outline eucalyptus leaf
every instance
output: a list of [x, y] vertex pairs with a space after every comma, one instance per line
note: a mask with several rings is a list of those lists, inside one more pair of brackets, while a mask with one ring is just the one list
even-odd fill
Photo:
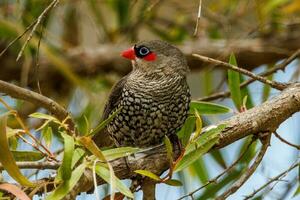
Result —
[[72, 168], [72, 160], [75, 146], [73, 137], [65, 133], [62, 133], [62, 137], [64, 138], [64, 154], [62, 163], [61, 167], [62, 171], [62, 177], [64, 181], [69, 180], [71, 176]]
[[9, 147], [6, 133], [7, 117], [8, 116], [1, 116], [0, 119], [0, 150], [1, 154], [0, 158], [0, 162], [9, 175], [15, 180], [19, 183], [24, 186], [33, 187], [35, 186], [35, 184], [31, 182], [24, 176], [22, 174], [16, 163], [14, 158], [13, 155], [9, 149]]
[[[228, 85], [231, 93], [231, 97], [237, 109], [240, 110], [242, 105], [242, 100], [240, 86], [240, 74], [237, 72], [232, 70], [228, 70]], [[235, 57], [234, 54], [231, 54], [229, 60], [229, 64], [236, 66], [237, 66], [237, 62]]]
[[11, 151], [15, 160], [18, 161], [36, 161], [40, 160], [44, 158], [44, 154], [40, 153], [42, 152], [34, 151]]
[[139, 151], [140, 150], [139, 148], [129, 147], [118, 147], [120, 148], [115, 148], [102, 151], [103, 154], [107, 160], [111, 160], [119, 158], [128, 156]]
[[149, 171], [145, 170], [135, 170], [135, 173], [137, 173], [141, 175], [146, 176], [152, 179], [157, 181], [161, 181], [161, 178], [155, 174]]
[[194, 113], [195, 109], [200, 114], [223, 114], [232, 112], [233, 111], [229, 108], [225, 106], [218, 104], [209, 102], [197, 101], [192, 101], [190, 104], [190, 113]]
[[80, 165], [73, 171], [72, 172], [69, 180], [63, 182], [53, 191], [44, 199], [46, 200], [59, 200], [64, 198], [73, 188], [78, 182], [84, 171], [86, 167], [86, 163], [83, 163]]
[[[115, 177], [112, 177], [115, 183], [116, 188], [123, 194], [128, 197], [130, 198], [134, 198], [133, 194], [132, 193], [124, 184], [121, 180], [114, 176]], [[110, 178], [111, 178], [110, 174], [111, 174], [109, 170], [103, 166], [99, 165], [98, 164], [95, 168], [96, 174], [108, 183], [110, 182]]]

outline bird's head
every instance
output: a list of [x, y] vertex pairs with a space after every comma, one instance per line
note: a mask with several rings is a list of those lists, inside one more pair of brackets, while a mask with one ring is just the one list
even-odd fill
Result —
[[143, 41], [136, 44], [132, 47], [127, 50], [123, 51], [121, 55], [124, 57], [133, 61], [134, 70], [140, 70], [144, 71], [149, 74], [154, 73], [158, 73], [171, 74], [175, 72], [184, 75], [188, 72], [188, 66], [185, 58], [183, 54], [179, 49], [168, 43], [163, 41], [157, 40], [153, 40], [149, 41]]

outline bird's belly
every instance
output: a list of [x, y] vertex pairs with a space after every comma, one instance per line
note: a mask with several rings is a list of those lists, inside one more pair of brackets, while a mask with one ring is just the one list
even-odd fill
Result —
[[188, 91], [182, 91], [172, 94], [170, 94], [161, 99], [157, 99], [157, 97], [149, 95], [145, 96], [140, 95], [138, 92], [134, 92], [126, 91], [120, 103], [121, 109], [112, 122], [108, 126], [108, 131], [112, 137], [119, 146], [128, 146], [147, 147], [162, 143], [164, 135], [170, 135], [175, 134], [178, 129], [182, 126], [187, 116], [190, 98]]

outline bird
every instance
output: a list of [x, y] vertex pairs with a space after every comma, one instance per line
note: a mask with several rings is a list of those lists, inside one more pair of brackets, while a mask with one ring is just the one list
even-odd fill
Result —
[[[187, 81], [187, 76], [189, 69], [185, 56], [178, 48], [164, 41], [158, 40], [151, 40], [147, 41], [141, 41], [137, 43], [132, 47], [122, 52], [121, 56], [132, 61], [132, 71], [121, 79], [113, 86], [103, 111], [102, 120], [105, 120], [115, 112], [115, 116], [106, 126], [104, 131], [109, 135], [115, 146], [120, 147], [128, 146], [132, 147], [145, 148], [161, 144], [166, 136], [170, 138], [177, 138], [176, 133], [183, 125], [188, 115], [189, 106], [191, 99], [190, 90]], [[101, 134], [97, 134], [94, 138], [95, 143], [101, 143], [104, 138]]]

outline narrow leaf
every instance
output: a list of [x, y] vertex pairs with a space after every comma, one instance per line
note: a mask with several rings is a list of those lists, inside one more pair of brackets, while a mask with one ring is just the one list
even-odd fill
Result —
[[198, 178], [201, 183], [204, 184], [209, 180], [208, 168], [205, 164], [204, 160], [201, 156], [197, 161], [193, 163], [191, 167], [192, 167], [191, 169], [193, 173], [192, 175], [194, 175], [194, 172], [195, 174]]
[[36, 185], [34, 184], [28, 180], [25, 176], [23, 176], [15, 162], [13, 155], [9, 149], [9, 147], [6, 132], [6, 126], [7, 122], [6, 120], [6, 116], [2, 116], [1, 118], [0, 116], [0, 150], [1, 154], [0, 158], [0, 162], [4, 168], [12, 178], [22, 185], [24, 186], [33, 187]]
[[95, 134], [100, 132], [100, 129], [101, 131], [104, 127], [105, 129], [105, 126], [113, 120], [115, 116], [119, 113], [122, 108], [121, 106], [120, 108], [119, 108], [114, 112], [106, 119], [103, 121], [92, 130], [87, 136], [91, 136], [95, 135]]
[[11, 151], [15, 160], [18, 161], [36, 161], [40, 160], [44, 158], [44, 156], [41, 152], [35, 151]]
[[44, 119], [52, 121], [58, 121], [56, 118], [50, 115], [42, 113], [36, 112], [37, 113], [33, 113], [29, 115], [29, 117], [41, 119]]
[[107, 160], [113, 160], [119, 158], [128, 156], [139, 151], [140, 150], [139, 148], [129, 147], [118, 147], [120, 148], [115, 148], [107, 150], [102, 151], [103, 154]]
[[152, 179], [157, 181], [161, 181], [161, 178], [155, 174], [149, 171], [145, 170], [135, 170], [134, 172], [144, 176], [146, 176]]
[[193, 113], [194, 113], [195, 110], [201, 114], [223, 114], [228, 113], [233, 111], [229, 108], [225, 106], [218, 104], [208, 102], [196, 101], [192, 101], [190, 104], [190, 112]]
[[[85, 155], [85, 151], [84, 150], [80, 148], [76, 148], [73, 154], [71, 168], [72, 170], [74, 167], [81, 158]], [[62, 170], [62, 166], [58, 169], [57, 174], [54, 181], [55, 183], [59, 183], [63, 181], [63, 175], [62, 177], [63, 172]]]
[[219, 149], [216, 149], [211, 152], [210, 153], [210, 154], [217, 163], [224, 169], [228, 168], [227, 167], [224, 157], [222, 153]]
[[[115, 183], [116, 183], [116, 187], [121, 193], [130, 198], [134, 198], [134, 197], [132, 193], [124, 184], [121, 180], [114, 176], [113, 178]], [[110, 171], [106, 168], [100, 165], [97, 165], [95, 168], [95, 170], [98, 176], [102, 178], [102, 179], [108, 183], [110, 182]]]
[[186, 154], [190, 152], [195, 150], [198, 147], [203, 145], [213, 139], [219, 137], [219, 133], [225, 129], [226, 125], [225, 124], [221, 124], [214, 128], [212, 128], [210, 129], [205, 132], [202, 133], [198, 138], [194, 139], [194, 142], [189, 144], [186, 148]]
[[62, 136], [64, 139], [64, 154], [62, 163], [61, 167], [62, 173], [62, 177], [64, 181], [69, 180], [71, 176], [72, 168], [72, 159], [74, 151], [74, 139], [70, 135], [63, 133], [62, 132]]
[[193, 132], [195, 128], [195, 117], [193, 116], [189, 116], [186, 120], [183, 126], [179, 132], [178, 131], [178, 136], [181, 140], [183, 146], [185, 147], [188, 143]]
[[[231, 97], [237, 109], [240, 110], [241, 106], [242, 106], [242, 102], [240, 86], [240, 74], [237, 72], [232, 70], [228, 70], [228, 83], [231, 94]], [[237, 62], [235, 57], [234, 54], [232, 54], [230, 55], [229, 64], [236, 66], [237, 66]]]
[[49, 196], [47, 196], [45, 200], [59, 200], [64, 198], [72, 189], [80, 179], [86, 167], [86, 165], [87, 164], [83, 163], [77, 167], [71, 174], [71, 176], [69, 180], [63, 182], [52, 192], [51, 192]]
[[200, 157], [211, 149], [211, 147], [217, 143], [219, 139], [220, 138], [213, 138], [213, 139], [207, 142], [203, 145], [196, 148], [197, 149], [193, 151], [184, 156], [176, 166], [174, 170], [174, 172], [177, 172], [182, 170], [194, 162]]
[[45, 126], [47, 127], [43, 128], [41, 135], [44, 140], [47, 147], [50, 147], [52, 140], [53, 136], [53, 132], [51, 127], [49, 126]]
[[182, 186], [183, 185], [182, 182], [181, 182], [178, 180], [172, 179], [170, 179], [164, 182], [165, 183], [168, 185], [175, 186]]
[[195, 112], [196, 122], [196, 129], [194, 135], [193, 133], [193, 138], [191, 139], [192, 143], [196, 138], [199, 138], [197, 137], [201, 134], [202, 126], [202, 120], [197, 110], [195, 110], [194, 114]]
[[168, 136], [165, 135], [164, 140], [164, 141], [166, 148], [167, 152], [167, 156], [171, 165], [173, 162], [173, 147], [168, 137]]

